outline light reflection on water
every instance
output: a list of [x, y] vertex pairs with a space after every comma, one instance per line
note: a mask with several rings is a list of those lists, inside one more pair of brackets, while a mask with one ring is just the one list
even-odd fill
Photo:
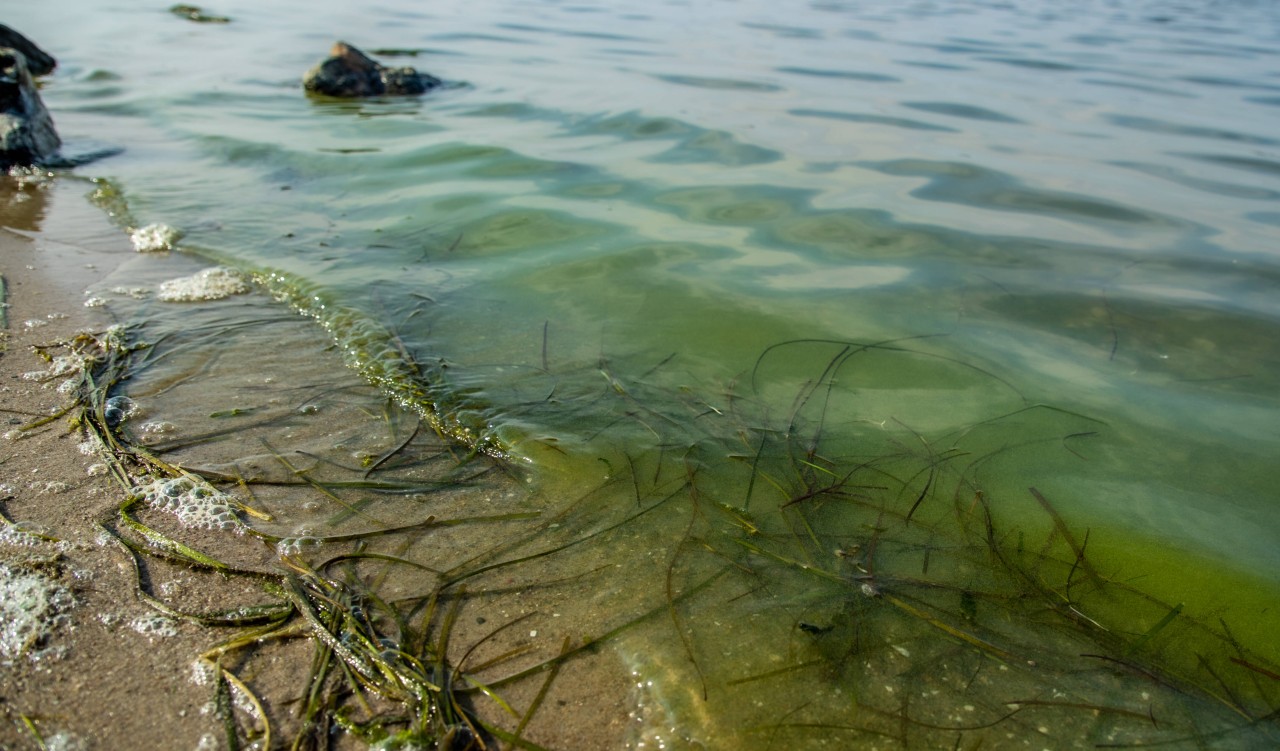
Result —
[[[884, 453], [914, 437], [944, 442], [992, 419], [1041, 403], [1106, 425], [1063, 427], [1038, 419], [1008, 421], [974, 453], [1053, 439], [1059, 443], [986, 464], [981, 481], [993, 497], [1025, 497], [1035, 484], [1125, 569], [1160, 554], [1153, 590], [1209, 608], [1225, 603], [1176, 572], [1192, 552], [1280, 587], [1280, 514], [1276, 514], [1277, 328], [1275, 222], [1280, 156], [1275, 132], [1279, 17], [1267, 3], [1103, 5], [944, 3], [671, 3], [640, 7], [512, 2], [383, 4], [356, 12], [339, 3], [219, 6], [236, 21], [222, 28], [188, 25], [148, 7], [91, 13], [95, 23], [65, 30], [33, 8], [10, 20], [59, 55], [64, 68], [45, 93], [65, 136], [126, 143], [126, 154], [86, 169], [121, 180], [137, 217], [184, 227], [190, 244], [246, 267], [289, 274], [382, 322], [417, 360], [448, 362], [444, 403], [529, 455], [591, 478], [596, 456], [699, 444], [703, 428], [681, 422], [689, 400], [722, 411], [769, 347], [797, 339], [901, 344], [911, 355], [881, 358], [849, 375], [823, 429], [837, 442], [862, 439]], [[296, 81], [338, 35], [362, 47], [420, 51], [402, 60], [464, 85], [417, 100], [344, 103], [306, 100]], [[754, 407], [776, 418], [825, 364], [806, 354], [800, 367], [758, 387]], [[600, 397], [642, 387], [647, 404]], [[1267, 630], [1265, 617], [1244, 613], [1256, 634]], [[1066, 446], [1062, 431], [1097, 436]]]

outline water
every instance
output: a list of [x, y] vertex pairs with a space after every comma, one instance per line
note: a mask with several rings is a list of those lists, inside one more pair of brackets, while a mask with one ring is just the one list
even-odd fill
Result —
[[[125, 153], [79, 169], [119, 184], [133, 221], [182, 227], [187, 248], [274, 280], [277, 291], [322, 320], [365, 373], [441, 415], [445, 428], [529, 467], [549, 496], [621, 477], [633, 502], [683, 473], [715, 503], [739, 509], [711, 526], [760, 524], [767, 536], [795, 529], [762, 519], [798, 493], [762, 456], [794, 440], [809, 485], [866, 464], [892, 478], [892, 496], [937, 525], [939, 508], [979, 485], [1004, 523], [1052, 535], [1054, 527], [1031, 486], [1078, 532], [1105, 573], [1196, 614], [1227, 613], [1249, 646], [1269, 651], [1280, 575], [1277, 487], [1280, 174], [1280, 14], [1271, 3], [844, 3], [490, 2], [384, 3], [358, 11], [341, 3], [224, 3], [232, 24], [193, 24], [149, 5], [71, 3], [12, 9], [7, 20], [60, 58], [44, 97], [71, 149], [120, 144]], [[306, 99], [298, 78], [338, 38], [457, 84], [420, 99], [341, 102]], [[673, 511], [675, 528], [617, 548], [621, 560], [660, 539], [679, 561], [694, 523]], [[791, 631], [799, 618], [841, 619], [781, 593]], [[667, 695], [680, 722], [724, 731], [730, 719], [695, 720]], [[675, 657], [636, 668], [659, 676], [684, 650]]]

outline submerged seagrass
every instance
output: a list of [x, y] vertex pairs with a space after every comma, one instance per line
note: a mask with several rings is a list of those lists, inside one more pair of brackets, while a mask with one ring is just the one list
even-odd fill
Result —
[[[618, 454], [603, 484], [564, 504], [529, 497], [488, 458], [453, 458], [446, 443], [426, 442], [413, 416], [385, 401], [385, 436], [355, 432], [329, 450], [277, 445], [281, 429], [305, 437], [305, 416], [351, 402], [351, 387], [307, 389], [283, 406], [263, 394], [254, 408], [208, 415], [210, 430], [145, 439], [134, 418], [107, 415], [124, 376], [139, 407], [163, 413], [168, 384], [228, 329], [223, 305], [216, 327], [165, 331], [149, 346], [115, 332], [62, 345], [81, 363], [74, 420], [102, 440], [126, 501], [106, 528], [136, 561], [159, 557], [262, 582], [264, 600], [214, 613], [176, 613], [138, 581], [142, 597], [162, 612], [237, 631], [205, 654], [229, 745], [269, 741], [274, 727], [288, 727], [302, 748], [338, 728], [370, 741], [444, 743], [450, 748], [527, 747], [547, 730], [535, 721], [553, 687], [597, 674], [589, 662], [601, 647], [625, 656], [664, 693], [636, 697], [665, 743], [761, 749], [784, 738], [794, 748], [828, 737], [882, 739], [905, 745], [969, 744], [1050, 734], [1092, 745], [1274, 743], [1280, 670], [1234, 637], [1228, 623], [1201, 621], [1107, 574], [1108, 564], [1089, 555], [1089, 533], [1072, 530], [1043, 492], [1027, 490], [1046, 523], [1022, 530], [999, 522], [1010, 499], [987, 498], [975, 476], [1001, 452], [967, 452], [963, 440], [906, 435], [895, 451], [871, 453], [824, 436], [824, 424], [843, 396], [840, 383], [865, 360], [920, 356], [897, 343], [785, 342], [764, 353], [751, 380], [773, 361], [824, 363], [783, 412], [769, 413], [750, 387], [715, 404], [688, 405], [692, 419], [735, 426], [651, 455]], [[211, 557], [156, 514], [167, 502], [141, 504], [140, 478], [180, 485], [195, 500], [217, 499], [235, 514], [213, 526], [276, 546], [278, 565], [246, 566]], [[300, 637], [315, 642], [307, 702], [281, 717], [239, 677], [249, 647]], [[1059, 428], [1052, 440], [1077, 441], [1102, 424], [1039, 404], [967, 429], [967, 433], [1039, 413]], [[643, 410], [652, 396], [644, 380], [615, 375], [600, 394]], [[252, 311], [237, 325], [249, 329], [284, 322]], [[491, 505], [495, 491], [507, 499], [500, 514], [463, 515]], [[530, 596], [557, 610], [509, 611]], [[505, 714], [511, 692], [523, 698], [525, 713]], [[255, 434], [262, 450], [246, 455], [244, 439]], [[202, 382], [243, 376], [206, 370]], [[563, 635], [541, 640], [519, 637], [524, 632]], [[662, 425], [664, 414], [631, 417]]]

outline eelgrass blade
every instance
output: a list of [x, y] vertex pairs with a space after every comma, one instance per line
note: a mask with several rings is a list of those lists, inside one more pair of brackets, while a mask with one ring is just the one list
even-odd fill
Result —
[[146, 538], [149, 543], [164, 551], [185, 559], [191, 563], [221, 571], [230, 571], [231, 567], [213, 557], [200, 552], [161, 533], [149, 527], [127, 514], [126, 508], [122, 507], [119, 512], [121, 520], [126, 526]]
[[1144, 633], [1130, 645], [1126, 651], [1127, 656], [1137, 652], [1166, 627], [1183, 611], [1184, 603], [1180, 603], [1174, 607], [1159, 621]]
[[220, 665], [215, 664], [214, 686], [215, 690], [215, 716], [222, 722], [223, 737], [228, 751], [239, 751], [240, 747], [239, 729], [235, 719], [233, 702], [230, 693], [229, 683], [226, 679], [226, 673], [222, 670]]
[[282, 620], [289, 615], [290, 606], [284, 603], [269, 603], [231, 608], [221, 613], [192, 613], [176, 609], [149, 593], [143, 585], [143, 576], [139, 559], [140, 551], [109, 529], [102, 525], [97, 525], [100, 532], [106, 535], [122, 549], [131, 561], [135, 577], [135, 593], [149, 606], [167, 616], [197, 623], [203, 626], [248, 626]]
[[253, 708], [263, 726], [263, 736], [261, 744], [255, 744], [256, 748], [271, 749], [271, 728], [270, 719], [257, 696], [240, 679], [216, 662], [215, 667], [218, 671], [222, 679], [229, 683]]
[[24, 713], [19, 712], [19, 716], [24, 728], [30, 733], [38, 748], [42, 751], [48, 751], [49, 747], [36, 725], [35, 721], [30, 717]]

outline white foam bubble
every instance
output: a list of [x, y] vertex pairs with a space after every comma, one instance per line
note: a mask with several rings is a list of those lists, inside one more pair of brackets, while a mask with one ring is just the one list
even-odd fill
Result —
[[103, 409], [103, 414], [108, 426], [113, 427], [139, 414], [139, 409], [136, 403], [127, 396], [117, 395], [106, 400]]
[[181, 232], [175, 228], [162, 224], [152, 224], [133, 230], [130, 237], [135, 249], [139, 252], [154, 252], [171, 250], [173, 246], [181, 237]]
[[69, 612], [74, 604], [74, 598], [68, 588], [41, 574], [0, 563], [0, 655], [7, 663], [29, 653], [34, 656], [35, 652], [56, 628], [67, 621]]
[[172, 619], [158, 615], [150, 615], [134, 618], [130, 623], [130, 627], [139, 633], [151, 638], [176, 636], [178, 632], [176, 624]]
[[297, 536], [284, 537], [279, 540], [276, 545], [277, 554], [283, 557], [301, 555], [305, 549], [317, 547], [320, 543], [319, 539], [304, 531]]
[[90, 747], [86, 741], [66, 731], [59, 731], [44, 740], [44, 748], [48, 751], [84, 751]]
[[35, 547], [39, 545], [43, 542], [42, 537], [15, 524], [0, 528], [0, 545], [16, 547]]
[[197, 686], [203, 686], [210, 685], [216, 676], [216, 670], [213, 664], [202, 658], [194, 661], [191, 665], [190, 681]]
[[249, 292], [249, 286], [243, 277], [236, 271], [223, 267], [211, 267], [191, 276], [167, 281], [161, 283], [158, 298], [163, 301], [174, 302], [184, 302], [221, 299], [237, 294]]
[[30, 381], [45, 381], [79, 372], [84, 365], [92, 359], [88, 356], [76, 355], [62, 355], [52, 359], [46, 369], [42, 371], [31, 371], [23, 374], [22, 379]]
[[145, 502], [152, 507], [175, 515], [184, 526], [198, 528], [234, 530], [242, 533], [246, 527], [233, 509], [238, 504], [233, 497], [218, 490], [200, 480], [184, 478], [157, 478], [146, 484], [134, 487], [131, 492], [144, 498]]
[[135, 287], [118, 286], [111, 288], [110, 292], [117, 295], [130, 297], [134, 299], [145, 299], [150, 295], [151, 290], [145, 287]]

